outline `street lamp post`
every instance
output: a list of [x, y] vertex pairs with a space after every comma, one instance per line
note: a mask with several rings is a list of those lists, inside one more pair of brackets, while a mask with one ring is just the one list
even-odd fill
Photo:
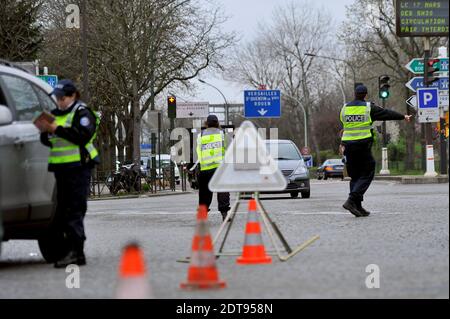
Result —
[[82, 52], [82, 61], [83, 79], [84, 101], [89, 104], [90, 100], [89, 83], [88, 60], [87, 36], [87, 19], [86, 4], [87, 0], [83, 0], [81, 4], [81, 11], [82, 21], [81, 30]]
[[302, 110], [304, 115], [304, 131], [305, 139], [304, 146], [307, 147], [308, 147], [308, 135], [307, 118], [307, 114], [305, 109], [298, 99], [288, 94], [284, 93], [282, 94], [284, 95], [291, 99], [295, 101]]
[[326, 56], [318, 55], [310, 53], [304, 53], [305, 56], [315, 57], [327, 59], [331, 60], [344, 62], [347, 65], [351, 68], [353, 75], [353, 79], [354, 85], [356, 82], [356, 73], [354, 67], [351, 63], [346, 60], [338, 58]]
[[229, 125], [229, 105], [225, 96], [220, 89], [219, 89], [215, 86], [201, 79], [197, 79], [200, 80], [198, 81], [209, 86], [213, 88], [218, 91], [223, 98], [225, 103], [225, 125]]

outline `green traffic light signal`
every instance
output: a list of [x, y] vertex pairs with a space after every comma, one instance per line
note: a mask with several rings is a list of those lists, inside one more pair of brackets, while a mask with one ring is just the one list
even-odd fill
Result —
[[388, 98], [390, 94], [389, 91], [381, 91], [380, 93], [380, 97], [383, 99], [387, 99]]
[[389, 90], [390, 86], [389, 83], [390, 77], [386, 75], [381, 75], [378, 80], [379, 88], [379, 97], [382, 99], [386, 99], [388, 98], [390, 94]]

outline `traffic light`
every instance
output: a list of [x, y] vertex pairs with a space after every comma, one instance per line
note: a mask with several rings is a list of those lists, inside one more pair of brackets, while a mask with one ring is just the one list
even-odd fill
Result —
[[434, 73], [441, 71], [440, 70], [440, 60], [438, 59], [429, 59], [425, 67], [425, 73], [424, 71], [425, 77], [424, 81], [425, 83], [426, 88], [427, 87], [433, 84], [433, 82], [437, 81], [438, 79], [438, 75]]
[[382, 99], [386, 99], [388, 98], [390, 94], [389, 90], [390, 86], [389, 83], [390, 77], [386, 75], [383, 75], [379, 77], [379, 97]]
[[176, 117], [176, 97], [174, 96], [168, 96], [168, 100], [167, 98], [168, 104], [168, 117], [172, 119], [175, 119]]

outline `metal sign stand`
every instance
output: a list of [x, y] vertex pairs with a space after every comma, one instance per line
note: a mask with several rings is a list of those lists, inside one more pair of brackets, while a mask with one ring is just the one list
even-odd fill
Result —
[[[266, 251], [273, 256], [275, 252], [280, 261], [284, 262], [291, 258], [300, 252], [320, 238], [319, 236], [314, 236], [294, 249], [292, 249], [273, 220], [269, 216], [259, 198], [259, 192], [254, 192], [253, 197], [257, 203], [258, 211], [262, 217], [263, 222], [268, 233], [275, 251]], [[242, 200], [242, 193], [238, 193], [238, 198], [232, 207], [215, 236], [213, 242], [213, 246], [215, 246], [225, 229], [225, 233], [218, 252], [215, 254], [217, 259], [221, 256], [239, 256], [242, 251], [234, 251], [224, 252], [224, 247], [230, 231], [234, 222], [237, 212]], [[278, 246], [275, 237], [276, 235], [282, 244], [287, 255], [283, 255], [281, 250]], [[190, 257], [181, 260], [177, 260], [177, 262], [189, 262]]]

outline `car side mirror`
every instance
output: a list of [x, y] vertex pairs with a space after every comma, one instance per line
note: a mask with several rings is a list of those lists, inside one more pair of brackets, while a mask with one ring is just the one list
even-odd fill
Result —
[[13, 119], [12, 114], [9, 108], [4, 105], [1, 105], [0, 103], [0, 126], [4, 125], [8, 125], [12, 123]]

